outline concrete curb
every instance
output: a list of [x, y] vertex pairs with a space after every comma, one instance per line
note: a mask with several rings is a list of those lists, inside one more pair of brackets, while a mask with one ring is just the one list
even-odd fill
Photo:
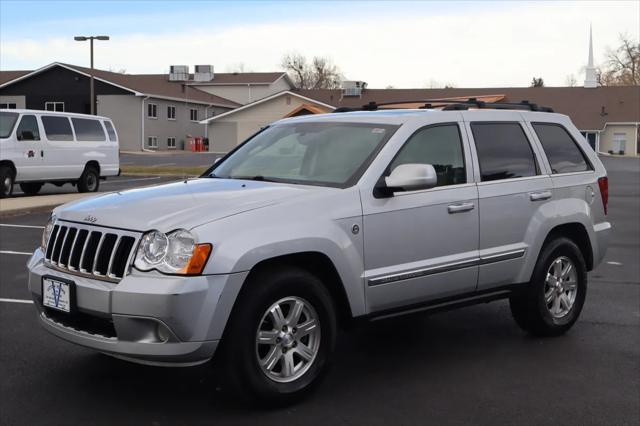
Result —
[[51, 210], [53, 207], [89, 196], [93, 196], [97, 193], [73, 193], [69, 194], [42, 195], [36, 196], [1, 199], [0, 204], [0, 217], [4, 217], [31, 212]]

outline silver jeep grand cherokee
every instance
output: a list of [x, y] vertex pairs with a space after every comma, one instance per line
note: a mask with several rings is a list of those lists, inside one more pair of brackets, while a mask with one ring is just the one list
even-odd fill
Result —
[[288, 401], [310, 390], [330, 364], [338, 327], [355, 318], [372, 319], [419, 311], [439, 310], [508, 297], [515, 322], [526, 331], [539, 337], [564, 334], [577, 320], [586, 298], [587, 274], [605, 255], [611, 226], [606, 219], [608, 187], [604, 166], [568, 118], [525, 103], [495, 109], [468, 101], [438, 109], [409, 109], [345, 112], [281, 120], [265, 128], [217, 162], [200, 178], [86, 198], [54, 209], [39, 247], [28, 263], [30, 288], [42, 326], [58, 337], [122, 359], [154, 365], [195, 365], [215, 358], [231, 385], [248, 395], [270, 401]]

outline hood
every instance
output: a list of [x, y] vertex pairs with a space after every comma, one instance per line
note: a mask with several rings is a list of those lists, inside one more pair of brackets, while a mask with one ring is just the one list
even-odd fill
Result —
[[196, 226], [237, 214], [279, 203], [285, 200], [305, 194], [321, 188], [254, 181], [202, 178], [155, 186], [131, 189], [83, 199], [64, 205], [54, 210], [57, 218], [84, 223], [88, 222], [101, 226], [108, 226], [140, 231], [156, 229], [165, 232], [180, 228], [190, 229]]

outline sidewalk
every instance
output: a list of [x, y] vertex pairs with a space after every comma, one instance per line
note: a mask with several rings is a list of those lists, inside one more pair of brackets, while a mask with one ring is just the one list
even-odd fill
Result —
[[35, 211], [49, 209], [62, 204], [82, 198], [96, 195], [96, 193], [71, 193], [67, 194], [45, 195], [26, 197], [9, 198], [0, 200], [0, 216], [10, 215], [18, 212]]

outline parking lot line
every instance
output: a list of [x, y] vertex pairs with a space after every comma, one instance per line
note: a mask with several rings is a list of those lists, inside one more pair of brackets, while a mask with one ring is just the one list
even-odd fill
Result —
[[4, 250], [0, 250], [0, 254], [4, 254], [21, 255], [25, 255], [30, 256], [34, 253], [26, 252], [21, 252]]
[[43, 226], [28, 225], [10, 224], [0, 224], [0, 227], [7, 227], [26, 228], [31, 228], [42, 229], [45, 227]]

